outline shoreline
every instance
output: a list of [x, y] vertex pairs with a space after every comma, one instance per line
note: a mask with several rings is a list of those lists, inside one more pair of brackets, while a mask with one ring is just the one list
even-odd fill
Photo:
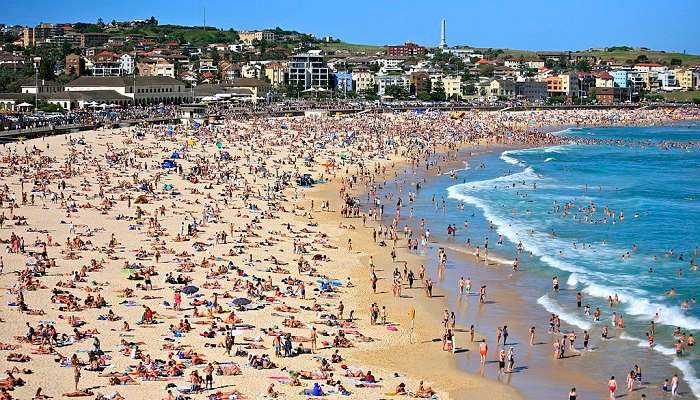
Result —
[[[413, 344], [408, 343], [407, 338], [403, 337], [401, 342], [391, 348], [366, 350], [350, 356], [359, 360], [383, 368], [400, 371], [415, 379], [423, 379], [435, 383], [434, 388], [439, 391], [444, 390], [451, 399], [466, 399], [475, 396], [486, 396], [497, 399], [510, 399], [519, 400], [525, 398], [514, 388], [467, 372], [460, 368], [454, 354], [440, 350], [441, 344], [435, 328], [441, 325], [440, 317], [442, 310], [447, 308], [447, 295], [440, 292], [434, 294], [433, 298], [410, 302], [416, 309], [415, 336]], [[351, 237], [356, 258], [363, 263], [349, 271], [353, 282], [361, 282], [355, 287], [360, 296], [354, 298], [355, 309], [366, 309], [368, 305], [360, 303], [359, 298], [369, 298], [382, 304], [386, 303], [392, 323], [398, 322], [399, 327], [408, 325], [407, 305], [399, 303], [389, 292], [390, 276], [384, 278], [380, 277], [377, 294], [372, 294], [367, 284], [369, 255], [373, 256], [375, 264], [385, 277], [391, 271], [383, 271], [384, 266], [397, 267], [404, 261], [415, 268], [419, 263], [427, 264], [428, 260], [426, 256], [413, 254], [407, 250], [405, 245], [396, 246], [397, 258], [394, 264], [389, 255], [376, 246], [362, 230], [369, 231], [372, 227], [376, 227], [381, 221], [368, 220], [367, 227], [358, 227], [351, 231], [336, 231], [339, 238], [344, 233]], [[306, 198], [316, 201], [331, 200], [331, 207], [338, 202], [336, 194], [340, 186], [333, 180], [321, 186], [315, 187], [306, 194]], [[340, 224], [352, 224], [362, 220], [358, 218], [343, 218], [337, 211], [321, 213], [328, 228], [336, 227]], [[457, 352], [477, 352], [477, 343], [468, 344], [466, 340], [457, 340]], [[391, 160], [383, 163], [394, 163], [394, 168], [388, 168], [384, 176], [390, 175], [394, 172], [411, 165], [405, 160]], [[424, 297], [422, 284], [418, 283], [413, 290], [403, 289], [414, 298]], [[432, 371], [420, 373], [414, 369], [419, 364], [419, 370]], [[358, 189], [352, 192], [361, 195], [363, 191]], [[461, 326], [462, 336], [468, 327]], [[465, 148], [472, 148], [475, 144], [465, 144]], [[414, 351], [407, 353], [405, 345]], [[333, 190], [327, 190], [328, 185], [333, 185]], [[484, 337], [477, 332], [476, 339]], [[338, 245], [343, 246], [343, 241], [339, 240]]]

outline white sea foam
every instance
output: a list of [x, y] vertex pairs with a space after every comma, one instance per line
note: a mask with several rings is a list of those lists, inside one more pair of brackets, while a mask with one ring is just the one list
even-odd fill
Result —
[[557, 159], [553, 157], [549, 157], [545, 159], [544, 162], [549, 162]]
[[499, 158], [503, 161], [509, 164], [514, 165], [524, 166], [526, 165], [519, 160], [513, 157], [510, 156], [518, 151], [516, 150], [507, 150], [509, 151], [504, 151], [500, 156]]
[[568, 312], [564, 309], [557, 303], [547, 295], [544, 295], [537, 299], [537, 303], [544, 307], [548, 312], [558, 315], [561, 319], [567, 323], [575, 326], [581, 329], [586, 330], [591, 330], [592, 324], [588, 321]]
[[542, 150], [546, 153], [565, 153], [571, 151], [572, 144], [566, 144], [562, 145], [559, 145], [547, 147]]

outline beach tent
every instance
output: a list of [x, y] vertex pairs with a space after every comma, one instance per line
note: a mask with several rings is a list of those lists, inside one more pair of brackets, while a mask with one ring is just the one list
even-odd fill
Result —
[[172, 153], [170, 158], [173, 159], [179, 159], [181, 158], [180, 154], [176, 151]]
[[223, 147], [223, 143], [219, 142], [218, 143], [217, 141], [216, 146], [218, 149], [222, 149]]
[[237, 298], [231, 301], [231, 304], [237, 306], [242, 306], [250, 304], [252, 302], [250, 299], [241, 297], [239, 298]]
[[173, 190], [174, 186], [172, 184], [168, 183], [167, 183], [163, 185], [163, 189], [166, 190]]
[[232, 158], [229, 152], [227, 151], [222, 151], [221, 154], [221, 160], [231, 160]]
[[183, 287], [181, 291], [186, 294], [189, 295], [193, 294], [199, 291], [199, 288], [195, 286], [191, 285], [186, 285], [188, 286]]
[[161, 165], [164, 168], [175, 168], [176, 166], [176, 165], [175, 161], [171, 160], [167, 159], [169, 160], [164, 160]]

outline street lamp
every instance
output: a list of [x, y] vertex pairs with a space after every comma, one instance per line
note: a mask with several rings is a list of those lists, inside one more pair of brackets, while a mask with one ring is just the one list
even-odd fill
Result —
[[41, 62], [41, 57], [34, 57], [33, 59], [33, 63], [35, 70], [35, 97], [34, 114], [36, 115], [38, 112], [38, 94], [39, 90], [38, 83], [38, 70], [40, 66]]

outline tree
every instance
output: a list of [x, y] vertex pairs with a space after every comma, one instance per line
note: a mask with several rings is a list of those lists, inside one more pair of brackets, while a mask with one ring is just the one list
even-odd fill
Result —
[[492, 77], [495, 69], [495, 66], [491, 64], [483, 64], [478, 67], [479, 69], [479, 75], [481, 76]]
[[48, 81], [54, 80], [55, 76], [54, 71], [55, 65], [55, 61], [48, 59], [42, 59], [39, 68], [39, 79], [46, 80], [50, 80]]
[[649, 61], [648, 57], [644, 54], [640, 54], [636, 59], [636, 63], [644, 63]]
[[672, 58], [670, 62], [671, 65], [678, 66], [682, 65], [682, 60], [677, 58]]
[[575, 69], [580, 71], [589, 72], [591, 69], [590, 65], [587, 60], [583, 60], [578, 62], [575, 64]]
[[487, 91], [485, 87], [481, 87], [479, 91], [480, 96], [485, 96], [487, 95]]
[[433, 86], [433, 89], [430, 94], [433, 101], [445, 101], [446, 99], [446, 95], [443, 82], [439, 79]]
[[396, 99], [404, 99], [408, 97], [410, 95], [408, 91], [404, 86], [398, 85], [387, 85], [385, 89], [385, 95], [390, 96]]
[[694, 99], [692, 100], [694, 104], [700, 105], [700, 97], [694, 97], [696, 98], [692, 98]]
[[417, 99], [423, 101], [431, 101], [432, 99], [430, 94], [428, 93], [422, 92], [424, 93], [420, 93], [417, 95]]
[[367, 100], [371, 101], [378, 100], [379, 98], [377, 94], [376, 87], [371, 87], [373, 88], [362, 89], [364, 90], [360, 91], [360, 95]]

